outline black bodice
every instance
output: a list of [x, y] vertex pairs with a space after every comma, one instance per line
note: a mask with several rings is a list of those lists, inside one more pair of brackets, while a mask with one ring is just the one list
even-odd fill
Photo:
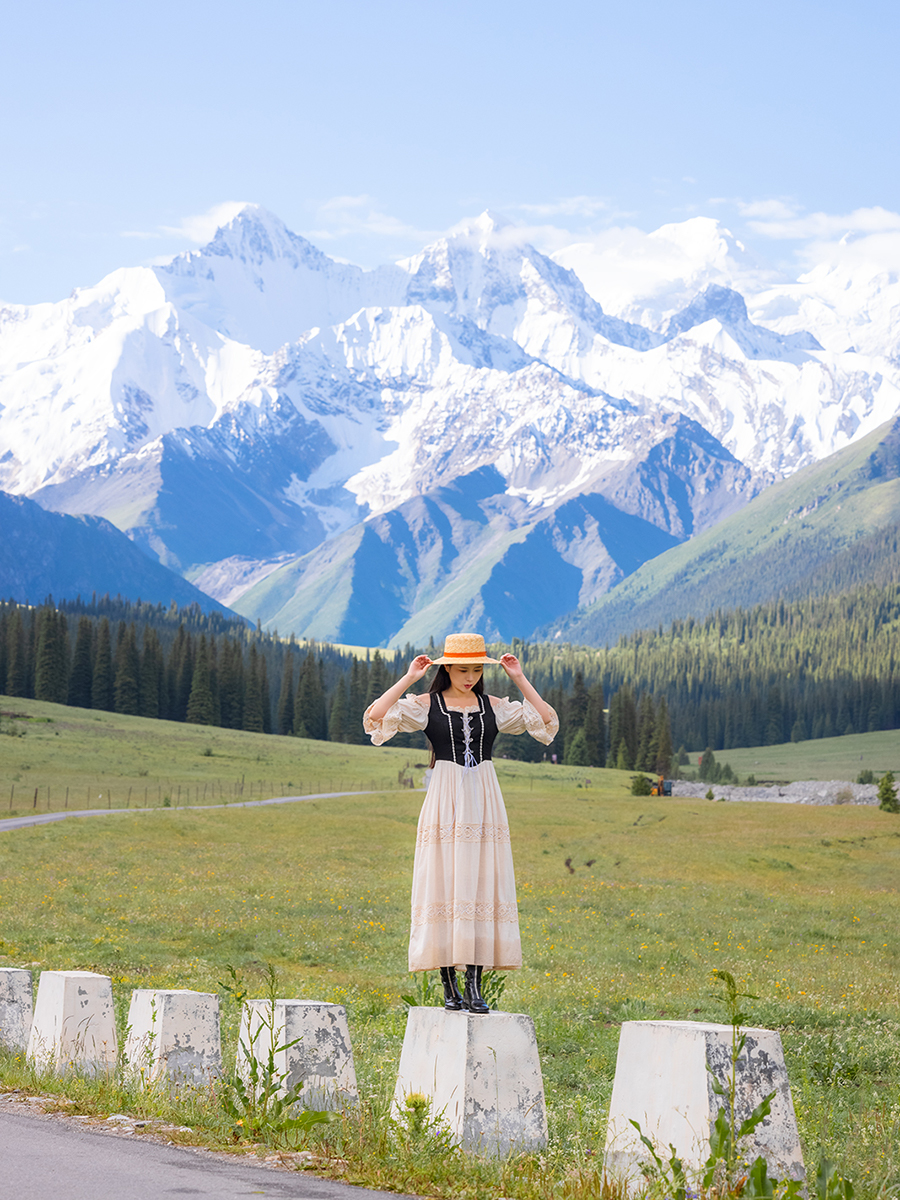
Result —
[[448, 710], [441, 693], [432, 693], [428, 721], [425, 732], [434, 750], [435, 760], [456, 762], [459, 766], [470, 767], [491, 759], [491, 750], [498, 731], [496, 721], [490, 701], [486, 696], [477, 696], [478, 706], [463, 712]]

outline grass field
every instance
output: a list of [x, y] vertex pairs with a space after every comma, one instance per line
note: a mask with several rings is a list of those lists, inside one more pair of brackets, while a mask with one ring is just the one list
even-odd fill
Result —
[[[313, 1137], [346, 1161], [349, 1180], [446, 1197], [599, 1196], [575, 1183], [597, 1175], [621, 1021], [652, 1017], [722, 1020], [725, 1012], [713, 996], [712, 969], [731, 970], [759, 999], [750, 1003], [750, 1021], [782, 1032], [807, 1164], [826, 1152], [853, 1181], [858, 1200], [900, 1194], [900, 819], [872, 808], [729, 803], [630, 797], [627, 774], [498, 763], [511, 821], [526, 966], [508, 977], [502, 1007], [531, 1014], [536, 1022], [551, 1124], [551, 1147], [536, 1166], [470, 1168], [447, 1156], [417, 1165], [333, 1125]], [[111, 975], [122, 1020], [132, 987], [172, 986], [222, 991], [225, 1042], [233, 1054], [239, 1009], [221, 985], [234, 965], [252, 994], [262, 994], [264, 964], [277, 968], [281, 994], [346, 1003], [366, 1110], [384, 1116], [404, 1036], [409, 888], [419, 793], [387, 791], [262, 809], [169, 810], [61, 823], [0, 833], [0, 964], [92, 969]], [[29, 723], [25, 738], [0, 737], [0, 785], [27, 762], [28, 785], [60, 787], [68, 770], [84, 784], [94, 762], [119, 788], [141, 761], [151, 773], [194, 786], [227, 762], [222, 778], [238, 778], [260, 754], [273, 774], [298, 762], [322, 792], [343, 772], [351, 784], [386, 786], [417, 753], [308, 743], [101, 715], [92, 761], [87, 713], [15, 701], [55, 723]], [[195, 1138], [215, 1142], [224, 1128], [194, 1112]], [[23, 1066], [8, 1060], [1, 1067], [6, 1084], [23, 1085]]]
[[[900, 731], [893, 730], [761, 747], [727, 749], [715, 752], [717, 761], [728, 762], [742, 781], [752, 774], [757, 778], [782, 781], [809, 780], [838, 780], [855, 781], [861, 770], [870, 769], [879, 778], [889, 770], [900, 776]], [[697, 754], [691, 754], [692, 763], [696, 764]]]
[[163, 807], [167, 796], [171, 807], [317, 792], [397, 787], [399, 773], [421, 761], [424, 752], [389, 749], [380, 754], [371, 746], [355, 747], [162, 721], [0, 696], [2, 719], [0, 742], [0, 818], [17, 813], [78, 808]]

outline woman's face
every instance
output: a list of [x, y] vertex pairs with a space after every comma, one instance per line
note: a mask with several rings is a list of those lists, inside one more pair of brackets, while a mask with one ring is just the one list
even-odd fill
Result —
[[459, 691], [470, 691], [483, 675], [483, 664], [459, 666], [451, 663], [447, 668], [452, 686]]

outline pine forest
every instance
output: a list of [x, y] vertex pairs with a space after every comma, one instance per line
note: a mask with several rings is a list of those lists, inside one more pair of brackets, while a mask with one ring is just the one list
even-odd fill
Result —
[[[519, 657], [531, 681], [560, 714], [560, 734], [551, 746], [500, 735], [495, 754], [540, 759], [545, 755], [570, 764], [670, 772], [678, 750], [726, 749], [900, 728], [900, 584], [862, 587], [836, 595], [738, 609], [631, 634], [602, 649], [543, 642], [492, 647], [495, 654], [511, 648]], [[219, 614], [97, 597], [89, 603], [47, 601], [39, 607], [0, 602], [0, 690], [8, 695], [171, 720], [350, 743], [366, 742], [360, 719], [366, 706], [396, 680], [419, 649], [436, 656], [437, 646], [361, 653], [326, 644], [298, 643]], [[489, 693], [518, 695], [498, 669], [486, 681]], [[425, 748], [424, 735], [407, 733], [394, 743]]]

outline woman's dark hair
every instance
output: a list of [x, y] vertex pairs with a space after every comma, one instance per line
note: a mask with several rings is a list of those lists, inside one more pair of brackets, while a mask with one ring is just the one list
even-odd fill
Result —
[[[445, 665], [441, 664], [438, 667], [436, 672], [427, 689], [427, 693], [441, 693], [446, 690], [451, 686], [451, 682], [450, 677]], [[482, 674], [471, 690], [476, 695], [484, 695], [484, 678]]]

